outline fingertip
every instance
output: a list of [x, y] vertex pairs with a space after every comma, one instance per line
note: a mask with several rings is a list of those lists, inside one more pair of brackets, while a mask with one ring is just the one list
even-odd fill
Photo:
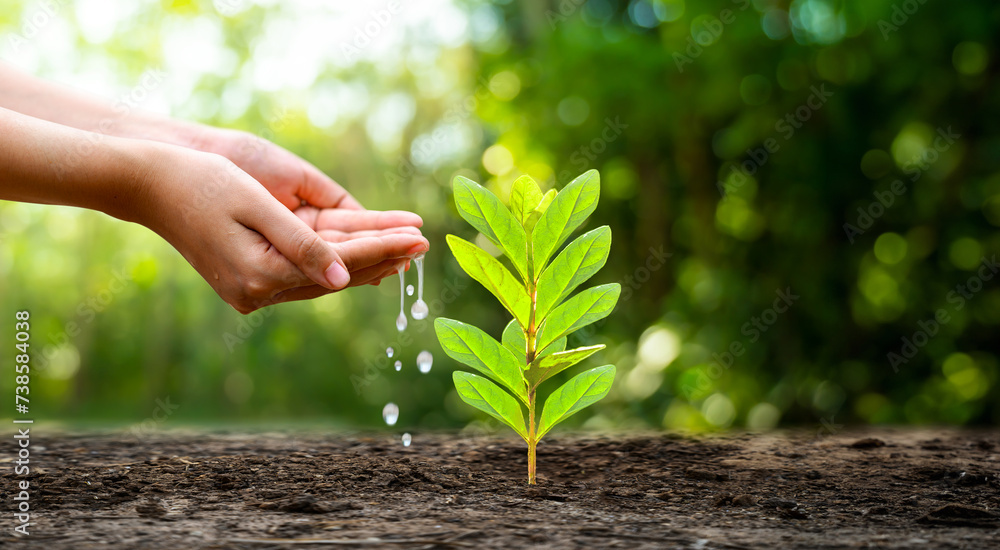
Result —
[[333, 262], [325, 272], [326, 279], [334, 290], [340, 290], [347, 287], [350, 282], [350, 275], [345, 267], [338, 261]]
[[404, 255], [410, 257], [414, 257], [425, 254], [429, 251], [429, 242], [426, 238], [421, 238], [421, 243], [415, 245], [410, 247]]
[[410, 211], [400, 210], [392, 210], [383, 212], [386, 218], [386, 226], [408, 226], [418, 228], [422, 227], [423, 223], [422, 217]]

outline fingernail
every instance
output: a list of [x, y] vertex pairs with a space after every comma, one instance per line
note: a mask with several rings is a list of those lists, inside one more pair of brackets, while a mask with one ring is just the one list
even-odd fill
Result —
[[411, 256], [427, 252], [427, 246], [423, 244], [419, 244], [412, 247], [407, 251], [406, 256]]
[[350, 281], [350, 276], [346, 269], [338, 262], [334, 262], [325, 272], [325, 277], [332, 286], [333, 288], [338, 290], [346, 287]]

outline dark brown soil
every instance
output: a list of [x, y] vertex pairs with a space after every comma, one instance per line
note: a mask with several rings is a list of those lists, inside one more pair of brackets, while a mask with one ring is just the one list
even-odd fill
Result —
[[31, 486], [35, 521], [29, 538], [13, 537], [11, 453], [2, 454], [6, 526], [0, 544], [20, 548], [274, 549], [283, 548], [727, 548], [1000, 548], [1000, 434], [996, 431], [868, 430], [818, 437], [814, 434], [735, 435], [710, 438], [557, 436], [539, 446], [539, 485], [527, 487], [524, 445], [513, 440], [418, 434], [408, 449], [391, 436], [178, 434], [126, 440], [116, 435], [33, 438]]

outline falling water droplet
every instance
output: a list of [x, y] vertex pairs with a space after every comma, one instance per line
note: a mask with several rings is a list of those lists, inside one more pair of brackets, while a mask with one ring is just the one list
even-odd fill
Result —
[[383, 417], [386, 423], [390, 426], [394, 425], [398, 421], [399, 411], [398, 406], [393, 403], [388, 403], [383, 409]]
[[417, 364], [419, 369], [421, 373], [428, 373], [431, 369], [433, 361], [433, 355], [428, 351], [424, 350], [419, 353], [417, 357]]
[[408, 433], [404, 433], [402, 437], [402, 442], [404, 447], [409, 447], [411, 443], [412, 439], [411, 435]]
[[402, 362], [399, 360], [397, 360], [394, 365], [396, 371], [401, 371], [402, 366]]
[[408, 296], [412, 296], [414, 292], [414, 288], [412, 284], [406, 286], [406, 295]]
[[428, 316], [429, 310], [427, 305], [423, 300], [418, 299], [411, 307], [411, 316], [416, 320], [420, 320], [424, 319]]
[[386, 353], [389, 358], [392, 358], [394, 354], [394, 350], [391, 346], [386, 349]]
[[404, 312], [404, 298], [405, 300], [404, 291], [405, 282], [404, 275], [404, 265], [400, 264], [397, 269], [397, 272], [399, 276], [401, 293], [400, 298], [400, 312], [396, 320], [396, 329], [401, 332], [405, 330], [407, 326], [407, 319]]
[[416, 265], [418, 277], [418, 296], [416, 301], [411, 308], [411, 316], [416, 320], [421, 320], [426, 318], [429, 313], [429, 308], [422, 298], [423, 292], [423, 279], [424, 281], [423, 270], [424, 256], [421, 255], [413, 259]]

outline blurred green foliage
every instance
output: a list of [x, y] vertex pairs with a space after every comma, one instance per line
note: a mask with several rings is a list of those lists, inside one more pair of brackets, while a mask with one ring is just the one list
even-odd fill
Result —
[[[955, 3], [911, 0], [538, 0], [409, 2], [386, 20], [378, 1], [364, 8], [234, 0], [119, 2], [110, 10], [91, 2], [0, 2], [0, 55], [32, 72], [183, 117], [260, 134], [305, 157], [348, 187], [371, 209], [409, 209], [423, 215], [431, 242], [426, 297], [435, 315], [473, 320], [498, 337], [506, 321], [487, 294], [462, 275], [442, 244], [447, 231], [473, 238], [454, 212], [448, 184], [455, 174], [466, 175], [505, 197], [514, 178], [525, 172], [551, 189], [588, 168], [600, 169], [605, 189], [591, 225], [611, 224], [615, 238], [610, 262], [593, 283], [620, 282], [626, 287], [617, 312], [583, 339], [609, 345], [597, 362], [618, 364], [621, 372], [610, 397], [569, 423], [599, 428], [769, 428], [783, 422], [815, 426], [820, 433], [846, 423], [994, 423], [1000, 421], [997, 331], [1000, 324], [1000, 283], [980, 263], [1000, 251], [1000, 92], [998, 88], [1000, 5], [988, 0]], [[386, 401], [400, 405], [400, 431], [462, 426], [478, 418], [449, 387], [452, 365], [437, 346], [428, 321], [411, 322], [402, 342], [394, 327], [399, 290], [395, 281], [242, 317], [222, 303], [179, 255], [149, 231], [87, 211], [4, 203], [0, 205], [0, 312], [31, 309], [35, 362], [31, 407], [41, 419], [137, 421], [151, 414], [159, 397], [180, 405], [169, 422], [317, 420], [348, 426], [377, 427]], [[165, 71], [164, 85], [140, 100], [128, 93], [152, 68]], [[427, 376], [416, 371], [415, 356], [422, 348], [435, 352], [436, 364]], [[397, 374], [384, 354], [390, 345], [406, 366]]]

